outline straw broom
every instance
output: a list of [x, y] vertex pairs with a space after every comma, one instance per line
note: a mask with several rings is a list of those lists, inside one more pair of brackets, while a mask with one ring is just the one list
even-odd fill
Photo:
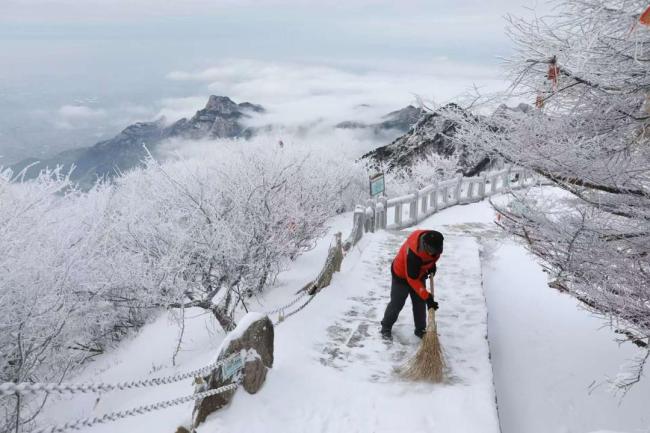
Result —
[[[414, 357], [407, 364], [402, 374], [404, 378], [412, 380], [439, 383], [443, 381], [445, 363], [443, 354], [437, 332], [437, 328], [435, 320], [435, 310], [432, 308], [428, 310], [428, 322], [426, 331], [422, 339], [420, 347]], [[431, 295], [434, 296], [434, 289], [433, 276], [429, 275]]]

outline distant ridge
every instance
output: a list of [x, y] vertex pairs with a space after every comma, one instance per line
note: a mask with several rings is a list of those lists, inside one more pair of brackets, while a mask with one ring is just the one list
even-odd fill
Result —
[[139, 165], [146, 156], [144, 146], [154, 153], [158, 144], [167, 138], [204, 139], [248, 137], [253, 133], [241, 124], [241, 120], [250, 117], [250, 113], [261, 113], [265, 111], [262, 106], [248, 102], [237, 104], [228, 97], [211, 95], [205, 107], [199, 111], [190, 119], [182, 118], [167, 127], [164, 117], [152, 122], [138, 122], [127, 127], [113, 138], [96, 143], [95, 146], [64, 151], [46, 160], [38, 160], [34, 158], [28, 158], [10, 166], [14, 173], [19, 173], [28, 166], [29, 168], [25, 173], [25, 179], [33, 178], [46, 168], [53, 168], [60, 165], [66, 169], [75, 166], [70, 178], [83, 185], [92, 185], [98, 178], [114, 176], [117, 172], [129, 170]]
[[[466, 117], [475, 116], [456, 104], [450, 103], [432, 112], [424, 113], [408, 132], [387, 145], [379, 147], [363, 155], [361, 159], [365, 161], [369, 167], [385, 170], [389, 172], [407, 171], [419, 160], [435, 154], [445, 157], [458, 156], [458, 171], [466, 176], [473, 176], [493, 165], [493, 161], [486, 152], [478, 153], [474, 149], [460, 148], [453, 142], [453, 138], [457, 131], [458, 127], [457, 123], [449, 118], [461, 116]], [[532, 107], [526, 104], [521, 104], [514, 108], [510, 108], [504, 105], [499, 106], [495, 111], [494, 115], [525, 115], [531, 112]], [[448, 112], [453, 112], [453, 116], [445, 116]]]

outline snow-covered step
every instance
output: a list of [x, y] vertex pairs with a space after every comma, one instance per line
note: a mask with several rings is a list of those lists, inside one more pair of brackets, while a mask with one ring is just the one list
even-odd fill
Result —
[[451, 371], [449, 383], [440, 385], [405, 382], [395, 372], [417, 349], [419, 341], [413, 334], [412, 315], [409, 300], [395, 327], [395, 341], [389, 345], [379, 337], [379, 322], [389, 298], [390, 284], [390, 262], [407, 233], [380, 232], [366, 238], [346, 259], [341, 273], [336, 275], [333, 284], [316, 297], [309, 307], [276, 329], [276, 363], [263, 388], [255, 397], [239, 392], [227, 410], [214, 415], [199, 429], [200, 433], [227, 431], [231, 433], [257, 431], [306, 432], [401, 432], [491, 433], [499, 431], [486, 335], [486, 309], [482, 289], [478, 245], [472, 237], [452, 236], [446, 237], [445, 252], [439, 263], [437, 291], [441, 307], [437, 315], [439, 331]]

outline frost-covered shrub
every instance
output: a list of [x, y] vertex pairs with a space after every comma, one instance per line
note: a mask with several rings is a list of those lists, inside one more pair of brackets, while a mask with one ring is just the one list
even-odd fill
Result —
[[[35, 181], [22, 184], [10, 182], [10, 171], [4, 171], [0, 177], [0, 318], [0, 382], [59, 381], [80, 362], [100, 349], [100, 340], [97, 335], [114, 332], [110, 328], [121, 321], [98, 293], [110, 283], [110, 269], [105, 268], [103, 257], [106, 253], [105, 244], [110, 231], [105, 216], [109, 194], [107, 186], [101, 184], [87, 193], [78, 192], [70, 183], [68, 177], [57, 171], [44, 173]], [[4, 398], [0, 411], [4, 411], [3, 421], [12, 422], [17, 402]], [[40, 402], [30, 401], [21, 409], [22, 421], [28, 421]], [[111, 316], [109, 320], [102, 320], [107, 314]]]
[[400, 170], [389, 171], [386, 175], [386, 182], [387, 194], [390, 196], [397, 196], [404, 195], [433, 184], [439, 181], [452, 178], [458, 175], [459, 168], [457, 157], [453, 156], [447, 157], [436, 154], [432, 154], [427, 157], [420, 159], [411, 166]]
[[[112, 183], [99, 183], [89, 191], [79, 191], [61, 171], [49, 171], [30, 182], [15, 181], [8, 170], [0, 172], [0, 382], [45, 382], [61, 380], [76, 367], [145, 322], [161, 308], [201, 307], [211, 311], [224, 329], [230, 329], [250, 298], [269, 287], [278, 273], [297, 255], [313, 247], [317, 239], [326, 232], [328, 218], [358, 201], [365, 192], [364, 172], [331, 150], [282, 146], [260, 140], [247, 143], [237, 142], [206, 143], [191, 154], [161, 165], [150, 159], [144, 168], [128, 173]], [[15, 422], [16, 400], [4, 399], [0, 406], [2, 429]], [[29, 399], [20, 402], [23, 429], [38, 410], [40, 401]]]
[[130, 258], [123, 268], [137, 266], [143, 293], [164, 294], [165, 302], [181, 307], [198, 306], [211, 310], [224, 328], [230, 329], [236, 308], [246, 305], [248, 298], [263, 290], [291, 258], [313, 247], [315, 240], [325, 233], [327, 219], [346, 205], [346, 194], [356, 198], [355, 188], [359, 181], [353, 165], [324, 159], [307, 151], [250, 143], [237, 143], [221, 143], [219, 151], [228, 157], [218, 158], [214, 149], [202, 149], [200, 158], [184, 159], [161, 166], [150, 160], [145, 170], [134, 171], [119, 180], [115, 196], [116, 209], [121, 209], [115, 224], [118, 228], [130, 225], [130, 229], [121, 233], [119, 241]]

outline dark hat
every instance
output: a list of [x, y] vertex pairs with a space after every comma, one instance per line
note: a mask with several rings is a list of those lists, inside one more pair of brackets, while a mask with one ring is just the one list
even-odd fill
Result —
[[436, 231], [427, 231], [422, 236], [422, 244], [426, 252], [431, 255], [437, 255], [443, 253], [443, 247], [444, 237], [440, 232]]

